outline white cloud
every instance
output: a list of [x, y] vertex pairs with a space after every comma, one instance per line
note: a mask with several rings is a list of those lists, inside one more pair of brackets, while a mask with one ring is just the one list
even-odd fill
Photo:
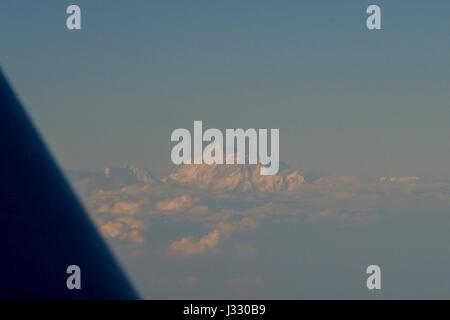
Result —
[[100, 230], [106, 237], [113, 238], [117, 238], [123, 240], [127, 239], [134, 243], [141, 244], [144, 242], [144, 238], [141, 234], [140, 231], [145, 229], [149, 225], [143, 221], [136, 220], [135, 218], [128, 216], [123, 217], [117, 217], [112, 220], [100, 225]]
[[172, 253], [179, 255], [185, 256], [200, 255], [208, 252], [219, 245], [219, 241], [225, 236], [229, 235], [236, 232], [240, 232], [255, 229], [260, 225], [260, 222], [252, 218], [246, 217], [238, 221], [228, 222], [219, 222], [214, 230], [197, 241], [196, 242], [192, 236], [185, 237], [178, 241], [173, 242], [170, 247]]
[[220, 231], [216, 229], [215, 230], [199, 239], [197, 242], [192, 236], [185, 237], [178, 241], [173, 242], [170, 246], [170, 250], [175, 254], [185, 256], [189, 256], [200, 255], [205, 253], [209, 250], [214, 248], [218, 245], [220, 238]]
[[167, 200], [163, 201], [158, 201], [156, 204], [156, 209], [164, 213], [173, 213], [177, 212], [184, 211], [188, 213], [205, 213], [208, 211], [208, 207], [204, 205], [198, 204], [200, 200], [199, 198], [195, 197], [194, 198], [188, 195], [182, 195], [182, 196]]

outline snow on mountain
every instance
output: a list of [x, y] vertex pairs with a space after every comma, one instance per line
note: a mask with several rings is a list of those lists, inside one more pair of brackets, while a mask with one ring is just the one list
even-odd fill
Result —
[[69, 173], [70, 179], [84, 190], [103, 189], [107, 190], [112, 189], [121, 188], [128, 185], [140, 184], [149, 185], [159, 185], [169, 183], [174, 183], [180, 187], [185, 186], [219, 191], [262, 192], [296, 191], [303, 185], [307, 183], [304, 178], [298, 171], [283, 167], [277, 175], [260, 175], [262, 164], [252, 165], [246, 164], [242, 165], [234, 164], [214, 165], [200, 164], [198, 165], [183, 165], [178, 168], [161, 181], [151, 175], [149, 171], [145, 169], [132, 166], [128, 166], [120, 168], [106, 168], [103, 173], [98, 172], [92, 173], [81, 172], [75, 173]]
[[164, 182], [175, 182], [184, 185], [194, 186], [200, 189], [205, 189], [229, 191], [252, 191], [267, 192], [290, 191], [296, 190], [302, 185], [306, 183], [304, 177], [297, 171], [286, 169], [282, 170], [279, 174], [271, 176], [265, 176], [260, 174], [261, 164], [255, 165], [239, 165], [235, 164], [229, 165], [219, 165], [215, 164], [211, 165], [203, 164], [198, 165], [182, 165], [165, 179]]

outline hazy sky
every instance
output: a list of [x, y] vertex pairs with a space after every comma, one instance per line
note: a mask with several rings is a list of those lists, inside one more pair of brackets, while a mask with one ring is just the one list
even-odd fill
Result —
[[[65, 10], [70, 1], [31, 1], [5, 0], [0, 3], [0, 62], [47, 141], [64, 167], [74, 169], [92, 169], [125, 164], [147, 167], [159, 175], [165, 174], [170, 164], [170, 134], [173, 129], [183, 127], [192, 130], [193, 120], [204, 120], [204, 127], [231, 128], [280, 128], [281, 160], [306, 172], [329, 174], [353, 174], [371, 176], [393, 175], [448, 176], [450, 149], [448, 122], [450, 116], [449, 97], [450, 2], [446, 1], [276, 1], [130, 1], [75, 1], [82, 9], [82, 31], [68, 31], [65, 26]], [[370, 32], [365, 26], [367, 5], [382, 3], [382, 31]]]

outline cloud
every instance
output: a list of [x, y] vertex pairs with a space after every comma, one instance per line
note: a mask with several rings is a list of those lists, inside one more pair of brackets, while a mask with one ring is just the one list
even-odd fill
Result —
[[136, 214], [139, 210], [140, 208], [140, 204], [138, 203], [128, 202], [123, 201], [115, 203], [111, 208], [109, 205], [105, 204], [101, 204], [101, 206], [95, 211], [99, 213], [104, 213], [109, 212], [117, 215], [124, 214], [128, 215], [132, 215]]
[[119, 202], [115, 204], [112, 209], [111, 212], [115, 214], [129, 214], [131, 215], [137, 213], [140, 207], [141, 206], [137, 203], [127, 202]]
[[420, 180], [420, 178], [416, 176], [409, 176], [405, 177], [390, 177], [392, 178], [383, 177], [379, 178], [379, 181], [382, 182], [388, 182], [399, 183], [412, 182], [416, 182]]
[[144, 241], [144, 239], [142, 235], [136, 230], [133, 230], [128, 233], [127, 238], [133, 242], [140, 244], [142, 244]]
[[121, 234], [120, 229], [121, 229], [123, 225], [121, 224], [122, 223], [110, 221], [103, 225], [102, 225], [100, 229], [103, 234], [111, 238], [115, 238], [119, 236]]
[[205, 213], [208, 211], [208, 207], [204, 205], [196, 205], [199, 203], [200, 199], [196, 197], [194, 198], [188, 195], [182, 195], [182, 196], [167, 200], [163, 201], [158, 201], [156, 204], [156, 209], [165, 213], [173, 213], [181, 211], [184, 211], [188, 213]]
[[[381, 234], [386, 238], [386, 249], [406, 243], [406, 238], [414, 244], [414, 235], [423, 221], [445, 221], [445, 217], [432, 220], [443, 215], [450, 210], [450, 182], [421, 179], [414, 175], [408, 176], [393, 175], [382, 179], [359, 178], [352, 176], [330, 176], [304, 182], [300, 173], [288, 173], [285, 179], [283, 188], [273, 181], [250, 179], [251, 184], [245, 192], [243, 183], [236, 188], [224, 188], [214, 180], [208, 188], [201, 189], [194, 185], [171, 181], [150, 185], [122, 185], [106, 190], [89, 185], [89, 192], [79, 193], [84, 195], [83, 200], [104, 235], [124, 261], [146, 274], [141, 280], [143, 287], [153, 295], [152, 288], [161, 288], [176, 298], [191, 294], [195, 297], [204, 298], [205, 292], [210, 295], [215, 293], [219, 298], [230, 296], [246, 298], [253, 297], [265, 298], [278, 288], [282, 288], [278, 294], [298, 294], [294, 272], [283, 275], [281, 284], [279, 274], [287, 272], [286, 265], [305, 267], [307, 277], [298, 281], [303, 283], [309, 279], [313, 284], [322, 271], [315, 266], [334, 264], [337, 257], [343, 256], [358, 264], [361, 260], [359, 255], [365, 250], [356, 251], [350, 240], [364, 232], [365, 240], [369, 245]], [[402, 229], [403, 222], [412, 222], [417, 226], [416, 230]], [[221, 177], [220, 182], [227, 183], [228, 171], [215, 173]], [[395, 243], [400, 231], [405, 231], [407, 236]], [[385, 225], [395, 221], [395, 226], [386, 230]], [[243, 182], [237, 178], [229, 183], [233, 186], [234, 181]], [[248, 171], [242, 170], [242, 179]], [[145, 273], [149, 268], [153, 270], [151, 274]], [[442, 236], [437, 241], [446, 235], [442, 227]], [[349, 236], [342, 237], [343, 232]]]
[[220, 239], [220, 231], [216, 229], [215, 230], [204, 236], [197, 241], [196, 242], [192, 236], [185, 237], [178, 241], [173, 242], [170, 246], [171, 252], [177, 255], [188, 256], [200, 255], [211, 249], [215, 248], [218, 244]]
[[240, 232], [255, 229], [260, 225], [260, 222], [252, 218], [246, 217], [238, 221], [228, 222], [219, 222], [214, 230], [197, 241], [196, 242], [192, 236], [185, 237], [178, 241], [173, 242], [170, 247], [172, 253], [177, 255], [186, 256], [201, 255], [206, 253], [217, 247], [219, 245], [219, 241], [224, 237], [236, 232]]
[[144, 242], [144, 238], [141, 234], [140, 231], [145, 229], [148, 224], [143, 221], [136, 220], [132, 217], [117, 217], [112, 220], [100, 225], [100, 230], [106, 237], [113, 238], [117, 238], [123, 240], [127, 239], [137, 244], [141, 244]]
[[198, 202], [198, 199], [193, 199], [189, 196], [187, 195], [183, 195], [183, 196], [172, 199], [171, 199], [164, 201], [160, 201], [156, 204], [156, 208], [159, 210], [164, 211], [178, 211], [184, 208], [188, 208], [188, 207], [192, 206], [193, 203]]
[[[154, 221], [161, 226], [177, 226], [172, 233], [163, 235], [170, 242], [162, 244], [162, 237], [154, 236], [152, 240], [161, 243], [165, 250], [180, 256], [197, 256], [215, 252], [224, 241], [237, 241], [229, 235], [257, 230], [262, 223], [291, 223], [288, 221], [300, 221], [304, 216], [306, 223], [312, 219], [330, 219], [347, 224], [352, 223], [369, 222], [387, 213], [402, 212], [430, 212], [437, 209], [447, 210], [450, 206], [450, 182], [424, 183], [416, 176], [394, 177], [384, 177], [374, 180], [361, 180], [354, 176], [342, 176], [322, 177], [308, 184], [296, 170], [283, 176], [283, 186], [277, 184], [275, 180], [265, 180], [253, 175], [254, 172], [243, 167], [212, 167], [205, 171], [196, 166], [188, 166], [177, 173], [177, 181], [167, 179], [157, 184], [118, 185], [115, 189], [103, 190], [100, 183], [97, 189], [92, 190], [93, 182], [89, 186], [89, 192], [79, 192], [86, 195], [83, 199], [98, 223], [103, 234], [110, 238], [129, 241], [136, 244], [144, 244], [148, 228]], [[199, 238], [192, 236], [191, 228], [213, 230]], [[198, 175], [201, 181], [208, 182], [209, 188], [198, 188], [190, 182], [196, 181]], [[84, 189], [86, 185], [82, 183], [77, 186]], [[237, 182], [240, 188], [233, 188]], [[182, 182], [189, 177], [188, 183]], [[296, 186], [292, 190], [288, 186]]]

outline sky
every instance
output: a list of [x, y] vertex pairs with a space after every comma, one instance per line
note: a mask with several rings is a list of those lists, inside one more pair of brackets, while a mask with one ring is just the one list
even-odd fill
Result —
[[[96, 223], [145, 298], [448, 298], [449, 259], [450, 157], [450, 58], [450, 2], [446, 1], [194, 1], [85, 1], [48, 0], [44, 1], [4, 0], [0, 2], [0, 64], [50, 149], [66, 172], [93, 171], [71, 181]], [[174, 184], [165, 180], [155, 184], [129, 183], [129, 175], [114, 185], [100, 173], [106, 167], [135, 166], [148, 169], [155, 177], [164, 178], [175, 170], [170, 159], [172, 130], [179, 128], [193, 129], [194, 120], [202, 120], [204, 128], [278, 128], [280, 132], [280, 160], [307, 178], [293, 190], [251, 191], [214, 189], [214, 185]], [[365, 266], [375, 263], [383, 266], [383, 291], [367, 291]], [[66, 7], [74, 2], [82, 8], [82, 31], [66, 30]], [[369, 31], [366, 27], [366, 7], [377, 3], [382, 9], [382, 31]]]
[[[64, 168], [89, 170], [128, 164], [149, 168], [157, 175], [164, 176], [170, 171], [170, 133], [177, 128], [192, 129], [194, 120], [203, 120], [206, 128], [279, 128], [281, 160], [310, 174], [354, 174], [372, 177], [387, 175], [417, 175], [435, 178], [448, 175], [450, 148], [447, 120], [449, 115], [449, 23], [450, 5], [445, 1], [372, 2], [362, 1], [285, 1], [281, 4], [270, 1], [196, 1], [194, 5], [188, 1], [110, 1], [106, 2], [77, 1], [82, 10], [82, 30], [70, 32], [65, 27], [67, 1], [42, 1], [38, 3], [5, 0], [0, 4], [1, 38], [0, 62], [47, 142]], [[365, 26], [365, 8], [374, 2], [382, 5], [382, 31], [371, 32]]]

